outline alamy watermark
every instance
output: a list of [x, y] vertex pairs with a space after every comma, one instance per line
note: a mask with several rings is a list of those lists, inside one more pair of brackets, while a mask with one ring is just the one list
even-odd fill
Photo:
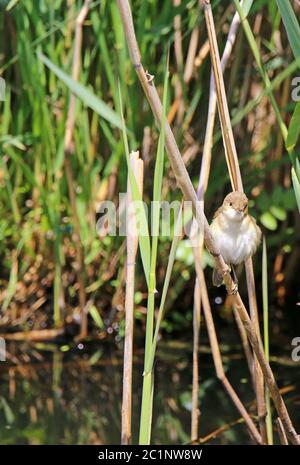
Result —
[[6, 86], [5, 81], [1, 76], [0, 79], [0, 101], [5, 101], [5, 88]]
[[293, 88], [292, 90], [291, 97], [294, 102], [296, 102], [300, 101], [300, 77], [294, 77], [292, 80], [291, 84]]
[[292, 350], [291, 357], [294, 362], [299, 362], [300, 360], [300, 337], [296, 337], [294, 338], [293, 339], [291, 343], [293, 347], [294, 346], [296, 347]]
[[4, 338], [0, 337], [0, 362], [6, 361], [6, 343]]
[[[188, 201], [181, 202], [176, 200], [172, 202], [162, 201], [153, 201], [147, 204], [143, 201], [135, 201], [129, 200], [128, 194], [120, 193], [118, 205], [111, 201], [103, 201], [97, 209], [97, 213], [101, 215], [97, 222], [96, 227], [97, 232], [100, 237], [111, 236], [143, 237], [147, 236], [174, 237], [179, 237], [186, 236], [190, 241], [190, 246], [199, 246], [199, 241], [203, 240], [204, 219], [203, 210], [203, 203], [197, 202], [196, 207], [195, 220], [193, 220], [193, 210], [192, 202]], [[156, 221], [159, 216], [159, 222]]]

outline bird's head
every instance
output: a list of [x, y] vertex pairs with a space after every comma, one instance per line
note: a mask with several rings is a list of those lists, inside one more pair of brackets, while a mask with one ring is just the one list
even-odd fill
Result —
[[233, 221], [240, 221], [247, 215], [248, 211], [248, 199], [246, 195], [242, 192], [237, 191], [233, 191], [226, 196], [223, 202], [222, 208], [223, 214], [225, 214], [227, 218]]

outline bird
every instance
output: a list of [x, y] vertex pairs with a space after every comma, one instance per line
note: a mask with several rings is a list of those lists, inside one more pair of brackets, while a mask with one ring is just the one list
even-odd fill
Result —
[[[262, 233], [254, 218], [248, 212], [248, 199], [244, 192], [234, 191], [228, 194], [224, 199], [222, 206], [215, 212], [212, 222], [210, 226], [211, 232], [217, 246], [225, 262], [229, 266], [234, 283], [237, 285], [237, 279], [233, 265], [238, 265], [244, 262], [255, 253], [260, 243]], [[223, 283], [223, 277], [215, 268], [213, 272], [213, 284], [218, 287]]]

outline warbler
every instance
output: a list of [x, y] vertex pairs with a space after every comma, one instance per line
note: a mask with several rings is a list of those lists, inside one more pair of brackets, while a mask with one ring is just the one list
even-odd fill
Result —
[[[221, 207], [215, 213], [210, 228], [215, 241], [225, 262], [230, 268], [234, 282], [238, 283], [233, 265], [238, 265], [245, 261], [255, 253], [261, 241], [261, 231], [254, 218], [248, 212], [248, 198], [243, 192], [233, 191], [226, 196]], [[223, 277], [214, 268], [213, 275], [213, 285], [220, 286], [223, 281]]]

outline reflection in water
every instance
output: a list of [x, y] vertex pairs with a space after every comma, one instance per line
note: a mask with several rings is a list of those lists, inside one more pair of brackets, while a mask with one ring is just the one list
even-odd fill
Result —
[[[0, 444], [118, 444], [120, 440], [120, 420], [122, 377], [122, 357], [115, 358], [103, 353], [98, 349], [84, 353], [65, 352], [52, 346], [52, 354], [43, 351], [39, 361], [9, 367], [8, 362], [0, 365], [1, 386], [0, 391], [0, 427], [1, 435]], [[152, 444], [181, 444], [189, 441], [191, 396], [191, 353], [173, 349], [160, 356], [155, 368], [155, 395]], [[220, 384], [215, 378], [210, 355], [201, 354], [201, 402], [200, 433], [203, 437], [225, 424], [237, 419], [238, 415]], [[226, 361], [229, 378], [237, 388], [238, 392], [251, 410], [252, 391], [248, 383], [248, 375], [243, 359], [231, 357]], [[142, 364], [136, 364], [134, 370], [133, 427], [133, 439], [137, 441], [142, 378]], [[250, 442], [243, 424], [238, 424], [219, 435], [213, 442], [224, 444], [244, 444]], [[299, 376], [297, 367], [285, 367], [275, 366], [279, 382], [284, 379], [299, 385]], [[286, 396], [296, 427], [300, 427], [300, 418], [295, 418], [295, 412], [299, 411], [299, 397], [291, 384], [290, 393]], [[255, 414], [255, 405], [252, 410]]]

